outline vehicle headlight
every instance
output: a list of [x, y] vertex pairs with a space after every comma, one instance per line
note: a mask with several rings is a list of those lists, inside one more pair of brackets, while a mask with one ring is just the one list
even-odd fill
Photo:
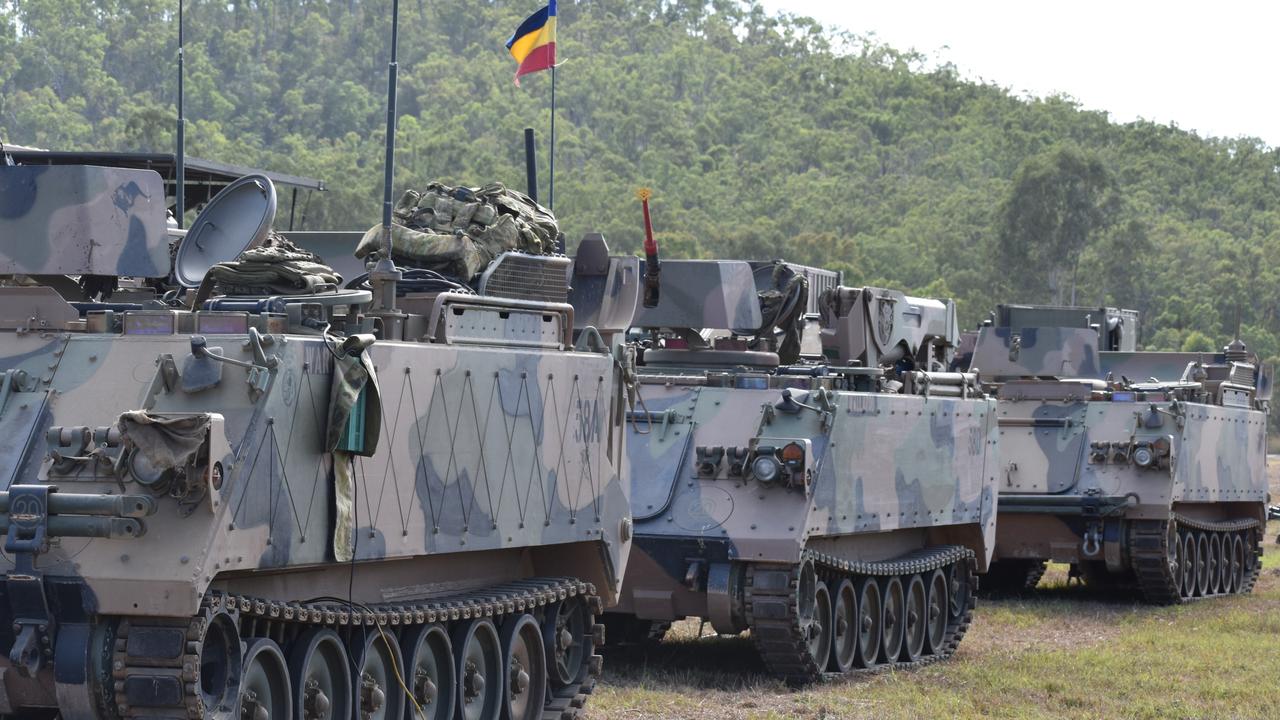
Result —
[[752, 474], [758, 481], [768, 484], [773, 482], [779, 478], [782, 469], [781, 464], [775, 457], [768, 455], [760, 455], [753, 461], [751, 466]]
[[1134, 448], [1132, 455], [1132, 459], [1135, 464], [1141, 467], [1148, 467], [1155, 463], [1155, 453], [1150, 445], [1143, 444]]

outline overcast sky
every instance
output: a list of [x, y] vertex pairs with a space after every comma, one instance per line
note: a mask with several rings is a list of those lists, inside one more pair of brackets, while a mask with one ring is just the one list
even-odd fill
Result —
[[953, 62], [966, 78], [986, 80], [1021, 95], [1068, 94], [1088, 109], [1108, 111], [1117, 123], [1142, 118], [1196, 131], [1203, 136], [1256, 136], [1273, 146], [1280, 145], [1280, 3], [1274, 0], [1197, 2], [1134, 0], [1051, 2], [1044, 0], [918, 1], [868, 0], [760, 0], [768, 10], [811, 16], [825, 24], [863, 35], [874, 32], [884, 43], [899, 49], [913, 48], [939, 60]]

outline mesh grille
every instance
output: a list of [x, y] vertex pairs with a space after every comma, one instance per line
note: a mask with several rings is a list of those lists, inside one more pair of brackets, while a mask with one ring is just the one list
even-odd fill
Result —
[[509, 252], [501, 255], [484, 274], [481, 285], [482, 295], [546, 302], [568, 302], [568, 272], [571, 260], [563, 256], [540, 256]]
[[1252, 387], [1255, 385], [1255, 370], [1253, 365], [1244, 363], [1232, 362], [1231, 367], [1229, 381], [1236, 384]]

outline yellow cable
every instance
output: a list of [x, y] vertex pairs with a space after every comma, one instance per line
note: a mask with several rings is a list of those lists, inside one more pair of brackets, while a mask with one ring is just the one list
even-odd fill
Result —
[[425, 719], [425, 712], [413, 694], [407, 686], [399, 668], [395, 650], [388, 639], [380, 623], [375, 614], [374, 619], [375, 624], [391, 658], [393, 671], [400, 686], [408, 699], [412, 702], [419, 717]]

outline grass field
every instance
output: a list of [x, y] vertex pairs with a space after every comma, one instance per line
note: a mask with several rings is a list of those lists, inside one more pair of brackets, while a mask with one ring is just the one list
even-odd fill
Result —
[[[1201, 602], [1173, 608], [1143, 606], [1131, 594], [1101, 597], [1066, 582], [1066, 566], [1053, 566], [1031, 598], [980, 601], [972, 627], [953, 659], [921, 669], [841, 679], [794, 692], [766, 676], [748, 638], [697, 638], [698, 624], [689, 621], [675, 626], [661, 644], [607, 655], [605, 677], [589, 704], [591, 718], [813, 718], [1280, 718], [1280, 547], [1273, 542], [1280, 525], [1274, 521], [1268, 529], [1262, 575], [1252, 595]], [[1273, 496], [1280, 497], [1280, 462], [1271, 458]]]

